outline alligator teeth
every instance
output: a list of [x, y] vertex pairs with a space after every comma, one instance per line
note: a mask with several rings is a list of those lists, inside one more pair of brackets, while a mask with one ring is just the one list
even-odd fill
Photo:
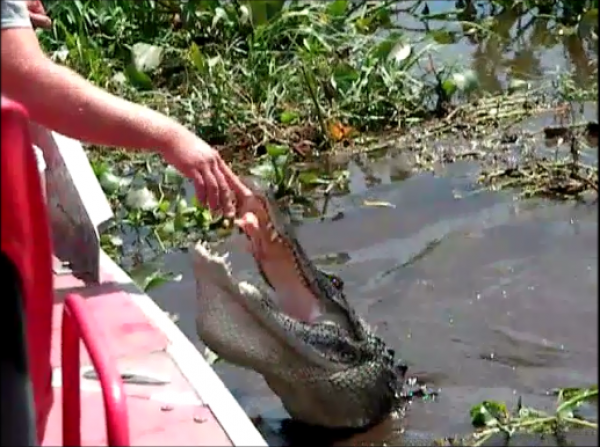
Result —
[[279, 235], [276, 231], [272, 231], [270, 235], [270, 242], [274, 242], [278, 240], [279, 239]]
[[231, 272], [231, 263], [229, 259], [230, 258], [230, 254], [231, 253], [227, 252], [221, 258], [224, 264], [228, 270], [229, 271]]

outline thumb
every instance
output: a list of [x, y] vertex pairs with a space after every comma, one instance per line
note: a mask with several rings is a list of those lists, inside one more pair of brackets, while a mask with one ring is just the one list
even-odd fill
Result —
[[34, 27], [44, 28], [46, 29], [51, 27], [51, 23], [52, 23], [50, 18], [44, 14], [32, 13], [30, 13], [30, 19]]

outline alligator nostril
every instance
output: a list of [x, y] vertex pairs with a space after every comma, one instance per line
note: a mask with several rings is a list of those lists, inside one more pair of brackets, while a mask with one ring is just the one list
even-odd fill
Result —
[[404, 364], [398, 363], [396, 366], [397, 373], [401, 376], [405, 376], [408, 369], [408, 366]]

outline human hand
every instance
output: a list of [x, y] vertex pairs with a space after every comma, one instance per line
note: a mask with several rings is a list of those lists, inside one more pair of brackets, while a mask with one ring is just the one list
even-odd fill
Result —
[[41, 0], [27, 0], [26, 2], [30, 17], [30, 19], [34, 27], [45, 28], [50, 28], [52, 23], [51, 19], [47, 15], [44, 7]]
[[253, 194], [234, 173], [220, 156], [218, 152], [201, 139], [194, 136], [193, 141], [189, 142], [182, 140], [174, 147], [167, 150], [163, 154], [165, 159], [193, 182], [198, 200], [202, 205], [207, 205], [212, 212], [220, 212], [227, 218], [235, 217], [237, 208], [244, 203]]

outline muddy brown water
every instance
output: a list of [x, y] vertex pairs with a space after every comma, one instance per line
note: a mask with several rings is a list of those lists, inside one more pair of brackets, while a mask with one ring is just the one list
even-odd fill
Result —
[[[391, 162], [372, 165], [371, 174], [379, 172], [382, 183], [368, 189], [355, 166], [352, 194], [335, 199], [329, 216], [343, 212], [344, 218], [306, 221], [298, 229], [300, 239], [310, 255], [329, 270], [339, 273], [344, 279], [349, 300], [410, 366], [410, 371], [441, 392], [434, 401], [413, 401], [402, 424], [410, 431], [445, 436], [469, 432], [469, 407], [487, 399], [497, 399], [514, 406], [521, 395], [525, 404], [551, 410], [556, 397], [546, 394], [553, 388], [597, 384], [598, 264], [598, 213], [596, 205], [555, 204], [543, 201], [514, 201], [511, 194], [476, 191], [470, 178], [474, 167], [467, 164], [451, 166], [442, 178], [424, 173], [399, 182], [385, 181]], [[286, 416], [279, 403], [258, 375], [219, 362], [214, 367], [249, 415], [262, 417], [259, 426], [269, 443], [275, 445], [295, 443], [281, 433], [280, 423]], [[151, 292], [163, 309], [179, 314], [179, 327], [194, 341], [194, 285], [187, 254], [170, 254], [165, 263], [183, 274], [183, 280]], [[255, 264], [244, 250], [241, 236], [233, 236], [219, 248], [231, 252], [233, 268], [239, 278], [257, 281]], [[364, 206], [365, 199], [387, 202], [387, 207]], [[382, 428], [368, 441], [379, 444]]]
[[[297, 231], [303, 245], [317, 263], [343, 276], [349, 301], [410, 366], [410, 372], [441, 392], [435, 400], [414, 400], [401, 421], [392, 421], [343, 443], [357, 445], [418, 444], [419, 434], [425, 434], [423, 445], [431, 445], [431, 438], [470, 433], [469, 408], [485, 399], [504, 400], [511, 408], [521, 396], [524, 404], [552, 411], [556, 398], [547, 392], [555, 388], [597, 385], [598, 367], [598, 211], [596, 205], [570, 204], [539, 200], [515, 201], [512, 193], [481, 191], [473, 184], [477, 167], [469, 163], [457, 163], [436, 174], [405, 176], [399, 158], [390, 154], [376, 160], [352, 159], [348, 166], [351, 175], [350, 194], [333, 199], [325, 220], [305, 219]], [[464, 55], [492, 91], [499, 87], [507, 70], [534, 77], [555, 67], [587, 67], [581, 42], [566, 39], [552, 43], [546, 35], [534, 26], [534, 32], [543, 37], [500, 48], [499, 44], [476, 45], [463, 39], [454, 45], [452, 53]], [[324, 442], [322, 435], [301, 430], [283, 430], [286, 415], [279, 402], [258, 375], [220, 362], [214, 367], [250, 417], [261, 418], [256, 424], [270, 445], [293, 445], [308, 441]], [[152, 296], [163, 309], [178, 316], [180, 329], [195, 342], [195, 287], [188, 253], [169, 253], [164, 260], [172, 271], [183, 273], [183, 280], [150, 291]], [[242, 236], [233, 236], [219, 249], [230, 251], [234, 272], [241, 279], [259, 281], [251, 256], [244, 252]], [[598, 432], [585, 433], [575, 442], [579, 445], [594, 445]], [[427, 2], [434, 13], [454, 2]], [[518, 445], [536, 445], [539, 439], [519, 438]], [[385, 202], [390, 206], [365, 206], [365, 200]], [[592, 105], [588, 118], [597, 122], [596, 105]], [[408, 27], [416, 21], [401, 17], [399, 23]], [[516, 22], [510, 14], [497, 22]], [[552, 123], [533, 122], [534, 129]], [[590, 408], [588, 416], [597, 417], [596, 408]]]

